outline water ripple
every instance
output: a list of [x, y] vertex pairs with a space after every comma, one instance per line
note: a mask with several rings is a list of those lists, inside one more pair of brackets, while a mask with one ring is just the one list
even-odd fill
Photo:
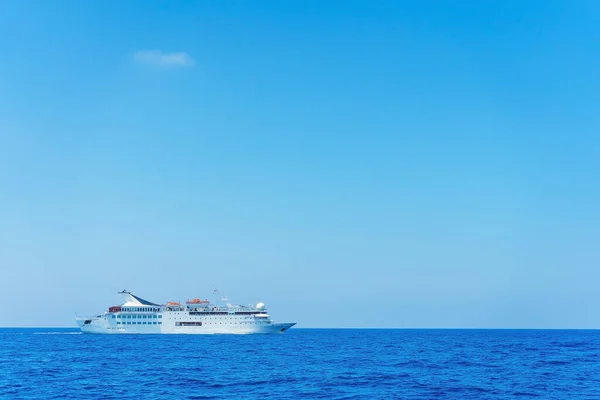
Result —
[[87, 398], [94, 399], [254, 399], [258, 398], [297, 399], [422, 399], [565, 398], [600, 399], [600, 333], [591, 331], [367, 330], [310, 330], [294, 329], [283, 335], [270, 336], [106, 335], [82, 335], [75, 331], [53, 330], [0, 329], [0, 399], [22, 398], [27, 399]]

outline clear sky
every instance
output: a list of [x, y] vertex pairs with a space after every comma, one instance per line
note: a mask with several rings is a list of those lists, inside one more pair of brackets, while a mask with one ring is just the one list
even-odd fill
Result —
[[122, 300], [115, 293], [124, 288], [155, 302], [209, 296], [215, 287], [240, 303], [264, 301], [275, 319], [298, 321], [300, 327], [600, 327], [600, 7], [596, 1], [187, 1], [0, 1], [0, 298], [3, 326], [73, 326], [75, 314], [97, 313]]

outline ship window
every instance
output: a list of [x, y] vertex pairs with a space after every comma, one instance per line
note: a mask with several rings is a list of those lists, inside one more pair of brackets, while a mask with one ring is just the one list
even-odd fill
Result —
[[162, 324], [162, 322], [158, 322], [158, 324]]
[[162, 315], [159, 315], [158, 318], [162, 318]]

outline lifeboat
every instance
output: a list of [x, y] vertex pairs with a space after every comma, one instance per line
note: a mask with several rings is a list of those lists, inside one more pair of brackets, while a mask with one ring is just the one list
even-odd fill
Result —
[[209, 304], [209, 301], [207, 300], [200, 300], [199, 298], [195, 298], [187, 301], [186, 304], [190, 305], [203, 304]]
[[180, 306], [180, 302], [173, 302], [169, 301], [168, 303], [167, 301], [167, 306], [174, 306], [178, 307]]
[[198, 298], [194, 298], [196, 299], [193, 299], [186, 301], [186, 305], [191, 308], [204, 308], [209, 305], [209, 301], [207, 300], [201, 300]]

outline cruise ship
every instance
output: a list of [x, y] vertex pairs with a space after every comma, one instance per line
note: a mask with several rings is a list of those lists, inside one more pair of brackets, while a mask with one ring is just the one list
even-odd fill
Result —
[[83, 333], [114, 334], [259, 334], [282, 333], [296, 324], [294, 323], [276, 323], [272, 321], [263, 302], [247, 306], [230, 304], [227, 298], [222, 298], [216, 289], [213, 293], [219, 296], [222, 304], [213, 304], [209, 300], [196, 298], [188, 300], [184, 303], [176, 302], [168, 302], [164, 304], [156, 304], [143, 299], [123, 289], [119, 294], [123, 296], [125, 301], [122, 305], [109, 307], [107, 311], [101, 314], [90, 317], [79, 317], [75, 320]]

